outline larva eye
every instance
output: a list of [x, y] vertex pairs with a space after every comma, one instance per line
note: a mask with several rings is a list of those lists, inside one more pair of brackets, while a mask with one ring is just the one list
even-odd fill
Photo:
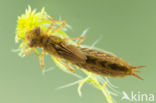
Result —
[[37, 41], [37, 39], [31, 39], [31, 44], [35, 44]]
[[37, 36], [40, 36], [40, 27], [36, 27], [34, 31]]

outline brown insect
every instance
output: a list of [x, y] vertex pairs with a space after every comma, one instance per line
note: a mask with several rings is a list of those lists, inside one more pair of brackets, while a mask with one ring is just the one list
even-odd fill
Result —
[[[131, 75], [137, 77], [137, 78], [142, 80], [142, 78], [138, 76], [135, 72], [140, 72], [135, 69], [137, 69], [145, 66], [132, 66], [125, 61], [120, 58], [117, 57], [105, 52], [91, 49], [85, 48], [81, 48], [80, 46], [81, 42], [85, 39], [85, 37], [71, 38], [67, 38], [63, 39], [59, 37], [55, 36], [53, 36], [53, 33], [64, 26], [66, 23], [66, 21], [62, 21], [62, 24], [49, 33], [48, 33], [52, 28], [55, 24], [54, 25], [55, 22], [52, 18], [53, 23], [51, 25], [45, 32], [39, 27], [35, 27], [34, 29], [27, 32], [26, 35], [27, 45], [32, 49], [29, 51], [25, 51], [25, 46], [24, 49], [25, 55], [27, 55], [32, 52], [35, 48], [42, 48], [42, 54], [35, 54], [39, 57], [39, 61], [42, 69], [44, 69], [44, 54], [45, 52], [50, 54], [56, 57], [57, 61], [61, 63], [68, 68], [71, 72], [75, 73], [76, 72], [73, 67], [72, 69], [71, 63], [72, 64], [88, 71], [91, 72], [104, 76], [113, 77], [120, 77], [129, 76]], [[75, 46], [68, 43], [68, 40], [77, 40], [75, 39], [79, 39], [78, 44], [78, 46]], [[62, 62], [61, 58], [65, 60], [65, 62]]]

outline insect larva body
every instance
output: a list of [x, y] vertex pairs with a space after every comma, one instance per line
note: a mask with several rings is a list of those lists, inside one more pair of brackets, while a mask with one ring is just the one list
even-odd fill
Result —
[[[72, 64], [77, 66], [90, 72], [92, 72], [103, 76], [118, 77], [122, 77], [132, 75], [140, 79], [143, 79], [134, 73], [139, 71], [135, 70], [144, 66], [135, 66], [137, 67], [132, 66], [122, 59], [112, 55], [111, 54], [96, 50], [86, 48], [82, 48], [78, 46], [71, 45], [66, 42], [67, 39], [63, 39], [59, 37], [55, 36], [50, 36], [44, 33], [40, 28], [41, 27], [37, 27], [33, 29], [26, 33], [26, 38], [28, 46], [32, 48], [35, 48], [40, 47], [38, 48], [43, 48], [44, 52], [46, 52], [56, 57], [58, 61], [59, 57], [60, 58], [64, 59], [67, 63], [72, 63]], [[44, 69], [44, 67], [43, 62], [40, 62], [42, 69]], [[73, 72], [75, 72], [74, 69], [69, 68]], [[69, 67], [69, 65], [65, 65], [68, 67]]]

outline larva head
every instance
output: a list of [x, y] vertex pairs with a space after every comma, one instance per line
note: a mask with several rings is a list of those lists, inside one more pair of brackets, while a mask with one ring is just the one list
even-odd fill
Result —
[[34, 47], [38, 45], [39, 45], [42, 32], [41, 31], [40, 27], [35, 27], [34, 29], [29, 31], [26, 33], [26, 37], [27, 43], [29, 47]]

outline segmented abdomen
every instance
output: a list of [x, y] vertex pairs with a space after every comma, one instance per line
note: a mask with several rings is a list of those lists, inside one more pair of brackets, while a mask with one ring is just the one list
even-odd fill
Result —
[[111, 54], [104, 52], [96, 50], [85, 48], [80, 48], [80, 50], [84, 53], [87, 58], [86, 63], [76, 63], [76, 65], [88, 71], [101, 75], [106, 76], [117, 77], [121, 77], [125, 76], [133, 74], [132, 73], [132, 66], [131, 66], [125, 61], [120, 58], [117, 57]]

